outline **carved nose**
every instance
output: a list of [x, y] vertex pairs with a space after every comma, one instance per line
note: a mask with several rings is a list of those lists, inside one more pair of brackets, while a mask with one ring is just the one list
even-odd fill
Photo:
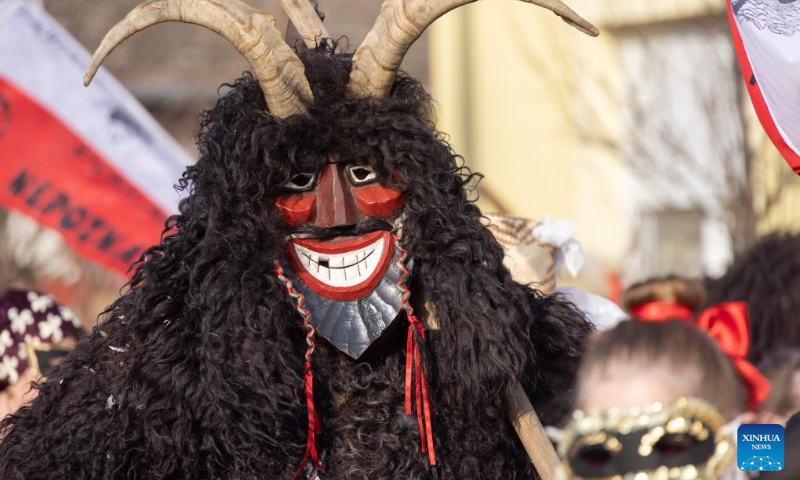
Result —
[[320, 227], [328, 227], [355, 224], [361, 220], [362, 215], [350, 190], [344, 169], [335, 163], [326, 166], [321, 173], [317, 192], [316, 217], [315, 224]]

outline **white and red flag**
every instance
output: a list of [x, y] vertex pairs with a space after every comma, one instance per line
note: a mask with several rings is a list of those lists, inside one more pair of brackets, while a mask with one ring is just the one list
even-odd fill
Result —
[[729, 16], [735, 48], [751, 100], [761, 122], [769, 137], [796, 173], [800, 174], [800, 0], [728, 0]]
[[67, 244], [86, 258], [124, 275], [131, 263], [148, 247], [158, 242], [167, 215], [176, 212], [179, 198], [173, 187], [192, 158], [157, 123], [137, 101], [109, 74], [102, 68], [89, 89], [82, 86], [82, 78], [90, 58], [89, 53], [36, 2], [24, 0], [0, 0], [0, 206], [16, 210], [61, 233]]

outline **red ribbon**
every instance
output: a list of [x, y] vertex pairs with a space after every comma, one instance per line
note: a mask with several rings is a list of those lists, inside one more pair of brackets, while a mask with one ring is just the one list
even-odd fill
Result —
[[307, 347], [304, 366], [304, 393], [306, 398], [308, 419], [308, 431], [307, 446], [304, 456], [298, 469], [292, 479], [297, 480], [302, 472], [310, 456], [319, 472], [326, 473], [321, 465], [316, 448], [316, 435], [321, 434], [321, 427], [316, 412], [313, 399], [313, 374], [311, 364], [311, 357], [315, 348], [314, 336], [315, 330], [311, 323], [311, 313], [304, 306], [302, 294], [294, 289], [292, 283], [284, 274], [280, 262], [275, 261], [275, 274], [284, 284], [290, 297], [296, 300], [296, 308], [302, 316], [307, 331], [306, 338]]
[[768, 398], [771, 388], [769, 381], [747, 359], [751, 341], [747, 306], [745, 302], [725, 303], [708, 307], [695, 318], [687, 306], [662, 302], [651, 302], [632, 309], [630, 313], [639, 320], [658, 322], [672, 319], [695, 325], [713, 338], [719, 345], [721, 349], [732, 361], [738, 373], [748, 390], [747, 405], [751, 411], [755, 411]]
[[771, 388], [769, 381], [746, 359], [750, 346], [750, 336], [749, 319], [746, 302], [735, 302], [711, 306], [699, 314], [693, 323], [707, 333], [718, 342], [722, 350], [732, 361], [748, 390], [747, 404], [750, 411], [755, 411], [768, 398]]
[[422, 324], [414, 314], [408, 316], [409, 324], [407, 340], [405, 382], [405, 414], [412, 415], [412, 376], [414, 377], [416, 410], [421, 439], [421, 451], [428, 454], [430, 465], [436, 465], [430, 409], [425, 371], [418, 344], [414, 336], [414, 329], [424, 341], [424, 330]]
[[310, 456], [316, 468], [322, 473], [326, 473], [321, 465], [316, 448], [316, 435], [321, 434], [321, 427], [315, 409], [313, 399], [313, 375], [310, 361], [306, 361], [304, 369], [305, 370], [304, 379], [304, 391], [307, 403], [308, 421], [308, 433], [307, 448], [301, 463], [292, 480], [297, 480], [302, 473], [304, 467]]
[[636, 318], [645, 321], [652, 321], [656, 322], [669, 320], [671, 319], [687, 321], [691, 321], [694, 316], [692, 310], [684, 305], [678, 303], [660, 302], [648, 302], [631, 309], [630, 314]]

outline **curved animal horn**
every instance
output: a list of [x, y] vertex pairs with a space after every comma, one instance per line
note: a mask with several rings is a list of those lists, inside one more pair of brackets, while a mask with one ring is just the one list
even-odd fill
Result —
[[[432, 22], [449, 11], [478, 0], [386, 0], [381, 7], [381, 11], [373, 27], [355, 53], [348, 87], [351, 94], [356, 97], [383, 97], [387, 95], [395, 79], [397, 71], [405, 55], [412, 44]], [[595, 26], [581, 17], [559, 0], [519, 0], [549, 9], [568, 23], [583, 32], [591, 36], [596, 36], [600, 33]]]
[[137, 32], [155, 24], [168, 21], [178, 21], [199, 25], [212, 30], [226, 39], [248, 60], [262, 89], [271, 113], [279, 118], [305, 113], [307, 105], [312, 103], [313, 97], [302, 63], [292, 49], [284, 42], [272, 16], [252, 8], [239, 0], [149, 0], [139, 5], [109, 31], [94, 54], [83, 83], [88, 86], [102, 62], [115, 47]]

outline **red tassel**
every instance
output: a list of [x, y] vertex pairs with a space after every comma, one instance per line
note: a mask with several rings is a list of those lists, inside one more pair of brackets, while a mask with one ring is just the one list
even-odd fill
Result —
[[428, 454], [429, 462], [431, 466], [436, 466], [432, 427], [432, 419], [425, 372], [419, 348], [414, 335], [414, 328], [418, 332], [420, 339], [424, 341], [424, 329], [409, 303], [410, 291], [406, 283], [410, 275], [409, 269], [405, 266], [407, 253], [402, 246], [399, 238], [396, 234], [394, 237], [401, 251], [401, 255], [397, 262], [403, 273], [398, 281], [398, 285], [403, 289], [403, 297], [400, 302], [406, 311], [409, 323], [406, 351], [405, 392], [405, 411], [407, 415], [412, 415], [412, 375], [415, 385], [415, 398], [417, 417], [421, 439], [421, 451]]
[[321, 433], [321, 427], [315, 409], [313, 399], [313, 375], [310, 361], [306, 361], [304, 378], [305, 382], [304, 391], [306, 397], [308, 417], [308, 433], [307, 448], [299, 468], [292, 479], [297, 480], [302, 473], [304, 467], [310, 456], [318, 472], [325, 473], [321, 465], [316, 448], [316, 435]]
[[432, 428], [430, 406], [424, 368], [421, 358], [419, 347], [414, 337], [414, 328], [418, 331], [420, 338], [424, 340], [424, 330], [420, 321], [413, 315], [408, 315], [409, 325], [407, 341], [406, 362], [405, 406], [408, 416], [412, 413], [411, 385], [412, 373], [414, 378], [417, 416], [421, 439], [421, 451], [428, 454], [430, 465], [436, 465]]
[[410, 323], [408, 330], [406, 352], [405, 388], [405, 411], [406, 415], [412, 415], [411, 391], [412, 385], [413, 359], [414, 342], [413, 337], [413, 327]]

